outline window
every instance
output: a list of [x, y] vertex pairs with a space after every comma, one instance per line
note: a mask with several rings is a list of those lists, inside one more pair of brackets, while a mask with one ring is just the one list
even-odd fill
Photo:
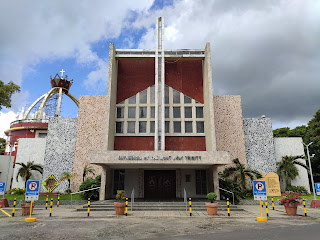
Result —
[[136, 108], [134, 107], [128, 107], [128, 118], [135, 118], [136, 116]]
[[147, 90], [145, 90], [139, 93], [140, 97], [140, 102], [138, 103], [143, 104], [147, 103]]
[[185, 107], [185, 116], [183, 117], [188, 118], [192, 118], [192, 107]]
[[150, 87], [150, 103], [153, 104], [155, 103], [155, 86], [154, 85]]
[[136, 96], [133, 96], [129, 98], [128, 103], [131, 104], [135, 104], [136, 102]]
[[154, 118], [155, 118], [155, 107], [151, 107], [151, 116], [149, 117]]
[[169, 112], [169, 107], [165, 107], [165, 118], [169, 118], [170, 117]]
[[135, 122], [134, 121], [130, 121], [129, 123], [128, 121], [127, 132], [128, 133], [135, 133]]
[[125, 173], [125, 170], [114, 170], [114, 179], [113, 190], [113, 194], [115, 195], [117, 194], [117, 190], [124, 190]]
[[140, 107], [139, 112], [139, 118], [146, 118], [147, 116], [147, 107]]
[[181, 133], [181, 122], [174, 122], [174, 133]]
[[192, 102], [192, 99], [185, 95], [184, 96], [184, 103], [187, 104]]
[[148, 122], [144, 121], [143, 122], [139, 122], [139, 133], [146, 133], [146, 123]]
[[175, 104], [178, 103], [176, 104], [180, 103], [180, 92], [177, 91], [173, 89], [173, 103]]
[[203, 118], [203, 107], [196, 107], [196, 118]]
[[117, 107], [117, 118], [124, 118], [124, 107]]
[[116, 133], [123, 133], [123, 122], [116, 122]]
[[181, 118], [180, 107], [173, 107], [173, 117], [176, 118]]
[[171, 122], [167, 121], [165, 123], [165, 133], [169, 133], [170, 129], [170, 123]]
[[196, 124], [197, 129], [197, 133], [204, 133], [204, 122], [198, 122], [196, 123], [197, 125]]
[[196, 170], [196, 194], [199, 195], [207, 194], [207, 190], [206, 177], [206, 170]]
[[154, 133], [155, 131], [155, 122], [153, 121], [154, 122], [150, 122], [150, 133]]
[[169, 104], [169, 87], [167, 86], [165, 86], [165, 104]]
[[185, 124], [185, 133], [192, 133], [193, 132], [192, 123], [191, 121], [186, 121]]

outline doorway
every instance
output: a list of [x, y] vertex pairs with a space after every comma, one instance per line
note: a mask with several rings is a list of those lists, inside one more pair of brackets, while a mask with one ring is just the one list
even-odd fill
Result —
[[144, 197], [147, 199], [171, 199], [176, 198], [176, 171], [174, 170], [145, 170], [144, 173]]

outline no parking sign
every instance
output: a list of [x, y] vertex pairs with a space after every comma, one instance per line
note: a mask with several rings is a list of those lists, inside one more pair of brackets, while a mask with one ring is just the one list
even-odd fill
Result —
[[264, 181], [257, 180], [253, 181], [253, 188], [254, 200], [267, 200], [267, 192], [266, 185], [265, 181]]
[[25, 196], [25, 200], [29, 201], [34, 200], [38, 200], [39, 196], [39, 192], [40, 182], [39, 180], [28, 180], [27, 183], [26, 193]]

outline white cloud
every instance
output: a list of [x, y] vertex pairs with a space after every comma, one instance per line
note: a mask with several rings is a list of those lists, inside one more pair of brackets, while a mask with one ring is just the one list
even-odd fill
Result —
[[14, 111], [10, 111], [6, 113], [0, 113], [0, 137], [5, 138], [6, 138], [4, 132], [6, 130], [10, 128], [10, 123], [15, 120], [16, 120], [17, 113], [13, 112]]

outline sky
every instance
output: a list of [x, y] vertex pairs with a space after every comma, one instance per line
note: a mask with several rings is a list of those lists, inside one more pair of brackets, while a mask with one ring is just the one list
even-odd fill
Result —
[[[165, 17], [165, 49], [204, 49], [206, 43], [210, 42], [211, 46], [214, 95], [241, 95], [243, 112], [245, 118], [266, 116], [272, 118], [274, 128], [306, 125], [320, 107], [320, 0], [166, 0], [162, 1], [144, 0], [95, 0], [91, 1], [81, 0], [32, 0], [28, 1], [14, 0], [0, 0], [0, 80], [6, 83], [12, 81], [21, 87], [21, 92], [13, 95], [11, 109], [2, 108], [0, 116], [0, 137], [22, 107], [30, 106], [36, 99], [51, 89], [49, 78], [64, 69], [69, 79], [74, 79], [70, 92], [78, 98], [82, 95], [103, 95], [107, 93], [108, 60], [109, 42], [114, 43], [116, 48], [155, 49], [155, 25], [156, 17]], [[77, 107], [70, 99], [63, 97], [61, 116], [66, 117], [77, 117]]]

